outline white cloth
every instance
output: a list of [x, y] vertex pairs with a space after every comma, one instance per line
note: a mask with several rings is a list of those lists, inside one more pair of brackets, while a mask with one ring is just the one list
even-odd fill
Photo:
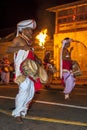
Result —
[[63, 70], [62, 65], [62, 57], [63, 49], [66, 43], [66, 40], [63, 40], [62, 43], [62, 47], [60, 53], [60, 77], [62, 80], [62, 68]]
[[[26, 78], [19, 86], [19, 91], [16, 97], [15, 102], [15, 108], [12, 112], [12, 116], [17, 117], [18, 116], [22, 116], [20, 115], [25, 116], [27, 113], [27, 109], [28, 111], [27, 104], [27, 103], [31, 102], [32, 98], [33, 99], [35, 91], [34, 86], [34, 82], [28, 78], [26, 76]], [[15, 68], [15, 73], [16, 77], [20, 75], [21, 74], [20, 69], [20, 64], [21, 64], [23, 60], [25, 60], [28, 55], [29, 51], [19, 50], [17, 54], [17, 55], [16, 57], [16, 53], [14, 58]]]
[[20, 65], [22, 62], [23, 61], [27, 58], [29, 51], [30, 50], [24, 51], [26, 50], [19, 50], [16, 57], [16, 52], [14, 55], [14, 61], [15, 71], [15, 75], [16, 77], [20, 75], [21, 75], [20, 66]]
[[70, 94], [73, 89], [75, 86], [75, 79], [73, 75], [74, 74], [69, 71], [65, 72], [64, 71], [63, 76], [65, 85], [64, 90], [64, 94]]
[[15, 108], [12, 112], [12, 116], [17, 117], [18, 116], [22, 116], [20, 115], [24, 116], [28, 113], [27, 112], [28, 109], [26, 105], [27, 105], [27, 103], [31, 102], [32, 98], [33, 99], [35, 91], [34, 89], [34, 85], [33, 81], [28, 78], [26, 78], [24, 82], [22, 82], [19, 86], [19, 92], [16, 97], [15, 100]]

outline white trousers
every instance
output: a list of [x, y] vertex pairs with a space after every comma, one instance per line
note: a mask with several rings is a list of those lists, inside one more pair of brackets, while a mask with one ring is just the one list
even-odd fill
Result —
[[19, 92], [16, 97], [15, 102], [15, 108], [12, 112], [12, 116], [16, 117], [19, 116], [24, 116], [28, 113], [27, 112], [28, 109], [26, 105], [30, 102], [31, 102], [32, 98], [33, 99], [35, 91], [34, 86], [34, 85], [33, 81], [28, 78], [26, 78], [24, 82], [22, 82], [19, 86]]
[[75, 86], [75, 79], [73, 75], [74, 74], [69, 73], [71, 72], [65, 72], [67, 73], [63, 73], [63, 76], [65, 84], [64, 93], [66, 94], [70, 94], [73, 89]]

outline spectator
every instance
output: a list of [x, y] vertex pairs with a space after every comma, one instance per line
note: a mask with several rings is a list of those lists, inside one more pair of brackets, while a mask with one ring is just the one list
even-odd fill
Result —
[[2, 64], [1, 67], [2, 65], [1, 70], [2, 68], [1, 75], [1, 82], [7, 84], [10, 82], [10, 62], [8, 58], [8, 55], [6, 55], [2, 58], [1, 63]]

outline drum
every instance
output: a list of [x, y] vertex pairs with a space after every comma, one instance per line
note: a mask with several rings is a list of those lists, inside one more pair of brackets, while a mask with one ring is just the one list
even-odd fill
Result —
[[82, 74], [80, 67], [77, 61], [72, 61], [72, 70], [74, 75], [77, 76], [81, 76]]
[[48, 81], [48, 76], [46, 71], [43, 66], [39, 66], [38, 74], [40, 79], [40, 82], [43, 83], [47, 83]]
[[38, 78], [40, 78], [40, 82], [43, 83], [47, 83], [48, 79], [48, 76], [46, 71], [43, 66], [40, 65], [34, 61], [30, 59], [26, 59], [21, 65], [22, 74], [25, 76], [29, 76], [33, 78], [35, 80]]
[[47, 70], [51, 73], [53, 74], [57, 72], [57, 68], [54, 66], [56, 65], [50, 64], [47, 65]]
[[36, 62], [30, 59], [26, 59], [26, 60], [22, 62], [21, 66], [22, 74], [25, 76], [29, 76], [33, 77], [35, 74], [36, 76], [36, 74], [38, 71], [38, 67], [36, 63], [34, 63]]

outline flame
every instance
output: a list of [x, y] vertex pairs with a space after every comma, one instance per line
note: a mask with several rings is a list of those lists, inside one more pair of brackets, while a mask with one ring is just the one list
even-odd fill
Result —
[[45, 29], [41, 31], [36, 37], [36, 39], [40, 40], [39, 41], [39, 45], [41, 46], [45, 46], [44, 45], [46, 41], [47, 33], [47, 29]]

